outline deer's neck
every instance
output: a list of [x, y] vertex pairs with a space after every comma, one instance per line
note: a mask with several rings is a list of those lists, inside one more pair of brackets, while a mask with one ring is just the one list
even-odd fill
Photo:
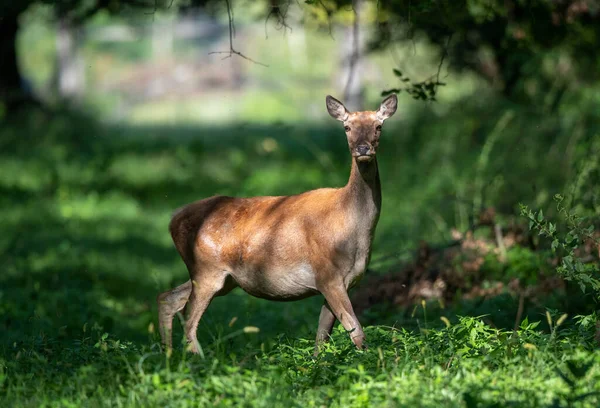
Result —
[[377, 162], [376, 158], [369, 162], [358, 163], [353, 157], [351, 171], [349, 180], [347, 184], [343, 189], [345, 204], [349, 205], [352, 216], [357, 223], [361, 231], [368, 232], [371, 238], [375, 230], [376, 225], [378, 221], [381, 208], [381, 187]]

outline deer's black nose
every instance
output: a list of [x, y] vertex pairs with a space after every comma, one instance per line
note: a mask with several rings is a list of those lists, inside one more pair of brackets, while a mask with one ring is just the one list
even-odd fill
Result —
[[368, 155], [370, 148], [368, 145], [364, 145], [364, 144], [356, 147], [356, 150], [359, 155]]

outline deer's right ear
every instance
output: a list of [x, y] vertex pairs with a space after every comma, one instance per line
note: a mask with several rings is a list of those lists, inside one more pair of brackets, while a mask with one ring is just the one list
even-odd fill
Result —
[[329, 95], [327, 95], [326, 100], [326, 106], [329, 113], [336, 120], [344, 122], [348, 118], [349, 114], [345, 107], [341, 102]]

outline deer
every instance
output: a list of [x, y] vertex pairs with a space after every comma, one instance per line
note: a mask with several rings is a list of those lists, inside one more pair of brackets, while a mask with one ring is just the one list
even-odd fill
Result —
[[329, 339], [336, 319], [340, 322], [358, 349], [366, 348], [364, 332], [351, 304], [348, 292], [363, 276], [370, 260], [372, 244], [381, 209], [381, 185], [376, 155], [383, 123], [397, 111], [397, 98], [394, 93], [383, 100], [376, 111], [349, 112], [342, 102], [329, 95], [325, 97], [328, 114], [343, 124], [351, 157], [350, 178], [344, 187], [315, 189], [297, 195], [245, 197], [215, 196], [191, 203], [175, 211], [168, 228], [175, 246], [188, 270], [190, 280], [157, 296], [160, 335], [166, 350], [172, 349], [172, 324], [174, 316], [185, 308], [187, 316], [183, 324], [188, 350], [195, 354], [200, 352], [197, 334], [199, 321], [213, 299], [225, 295], [237, 286], [254, 297], [278, 301], [294, 301], [321, 294], [325, 297], [320, 312], [315, 343], [315, 356], [319, 353], [320, 345]]

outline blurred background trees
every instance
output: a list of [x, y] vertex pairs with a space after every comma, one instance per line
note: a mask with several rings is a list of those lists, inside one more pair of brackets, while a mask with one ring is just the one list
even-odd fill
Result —
[[[562, 324], [583, 337], [551, 337], [569, 347], [591, 347], [597, 317], [600, 209], [600, 65], [600, 10], [597, 0], [518, 1], [514, 0], [424, 1], [250, 0], [21, 0], [0, 5], [0, 265], [0, 394], [6, 390], [45, 390], [42, 377], [31, 377], [29, 361], [45, 373], [59, 396], [67, 395], [72, 378], [62, 360], [48, 357], [53, 369], [46, 371], [39, 358], [61, 350], [95, 359], [97, 349], [84, 343], [88, 329], [142, 345], [155, 326], [155, 294], [186, 280], [186, 273], [166, 230], [173, 210], [188, 202], [217, 194], [241, 196], [295, 194], [313, 188], [342, 185], [347, 181], [349, 156], [342, 129], [326, 114], [324, 96], [332, 93], [353, 109], [374, 109], [385, 93], [399, 92], [399, 112], [385, 127], [379, 154], [384, 199], [369, 272], [353, 296], [363, 324], [394, 325], [417, 330], [423, 327], [414, 305], [422, 305], [426, 320], [442, 325], [441, 315], [454, 325], [456, 316], [484, 316], [486, 328], [542, 330], [527, 322], [569, 314]], [[276, 306], [235, 291], [210, 307], [198, 333], [209, 354], [224, 349], [244, 356], [276, 343], [280, 332], [301, 338], [312, 338], [321, 298]], [[238, 336], [226, 348], [214, 340], [246, 326], [261, 327], [255, 337]], [[12, 368], [24, 380], [3, 382], [2, 359], [15, 362]], [[526, 350], [523, 359], [553, 363], [565, 355], [544, 354], [533, 360]], [[555, 393], [541, 373], [534, 388]], [[118, 394], [119, 381], [108, 377], [105, 389]], [[438, 363], [427, 380], [438, 385]], [[447, 380], [463, 392], [466, 381]], [[515, 379], [538, 369], [529, 365]], [[218, 367], [231, 367], [227, 356]], [[457, 374], [446, 361], [448, 376]], [[17, 360], [18, 352], [31, 359]]]
[[[554, 111], [566, 94], [583, 84], [589, 84], [597, 80], [600, 62], [596, 52], [597, 39], [600, 34], [600, 4], [594, 0], [536, 1], [475, 0], [465, 1], [428, 1], [417, 2], [392, 0], [375, 2], [338, 0], [296, 2], [281, 0], [231, 3], [231, 9], [237, 12], [241, 22], [251, 20], [264, 22], [265, 30], [274, 25], [284, 33], [306, 22], [319, 25], [330, 31], [332, 23], [344, 22], [347, 27], [339, 46], [343, 49], [340, 83], [345, 81], [346, 99], [351, 98], [351, 105], [360, 93], [360, 53], [390, 49], [423, 35], [439, 48], [440, 69], [444, 59], [458, 72], [466, 70], [476, 73], [509, 98], [516, 101], [542, 103]], [[169, 1], [165, 0], [62, 0], [57, 2], [27, 0], [7, 3], [0, 8], [2, 39], [0, 43], [1, 64], [0, 97], [8, 108], [24, 99], [32, 100], [33, 94], [19, 68], [16, 47], [22, 16], [37, 5], [47, 5], [49, 17], [56, 21], [57, 74], [55, 83], [59, 92], [69, 97], [78, 94], [83, 75], [75, 56], [77, 47], [83, 34], [78, 30], [101, 12], [130, 17], [134, 14], [153, 16], [165, 11], [181, 15], [189, 14], [191, 10], [203, 10], [210, 15], [221, 14], [230, 3], [218, 0]]]

